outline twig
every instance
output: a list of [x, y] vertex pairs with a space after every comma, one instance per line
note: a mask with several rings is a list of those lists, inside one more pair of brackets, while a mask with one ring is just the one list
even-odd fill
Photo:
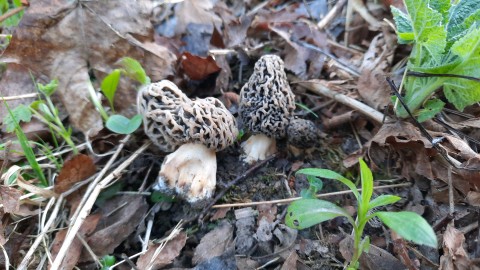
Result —
[[[60, 195], [60, 196], [56, 202], [56, 205], [44, 227], [42, 229], [40, 233], [35, 240], [28, 251], [25, 255], [22, 261], [19, 265], [17, 269], [27, 269], [31, 256], [32, 257], [38, 246], [42, 241], [45, 235], [50, 229], [50, 228], [57, 217], [61, 204], [62, 206], [63, 199], [63, 195]], [[51, 198], [51, 202], [55, 202], [55, 198]], [[47, 212], [45, 212], [46, 216]]]
[[79, 213], [73, 224], [69, 229], [62, 245], [52, 265], [51, 270], [58, 270], [75, 236], [79, 230], [81, 226], [90, 212], [93, 205], [101, 191], [113, 180], [125, 169], [144, 151], [145, 151], [150, 144], [149, 142], [143, 145], [136, 151], [126, 160], [121, 164], [111, 173], [96, 185], [83, 206], [79, 212]]
[[9, 101], [14, 100], [28, 98], [34, 98], [38, 96], [38, 94], [36, 93], [28, 93], [30, 94], [26, 94], [14, 96], [1, 97], [6, 101]]
[[357, 100], [331, 90], [318, 81], [305, 81], [301, 82], [295, 82], [313, 92], [317, 94], [324, 95], [349, 107], [354, 109], [359, 112], [365, 115], [377, 123], [381, 124], [385, 116], [380, 112]]
[[462, 75], [456, 74], [443, 74], [427, 73], [411, 71], [409, 71], [408, 73], [407, 71], [407, 76], [422, 77], [449, 77], [458, 78], [476, 81], [476, 82], [480, 82], [480, 78], [475, 77], [471, 76]]
[[[258, 202], [240, 203], [225, 204], [215, 205], [210, 208], [214, 209], [222, 208], [237, 207], [246, 207], [267, 204], [279, 204], [277, 205], [289, 203], [300, 199], [303, 197], [295, 197], [293, 198], [281, 199], [277, 200], [265, 201]], [[316, 196], [317, 198], [321, 198], [340, 195], [352, 193], [352, 191], [350, 190], [343, 190], [345, 191], [340, 191], [322, 194], [317, 194]], [[401, 184], [395, 184], [382, 186], [378, 186], [373, 188], [375, 190], [385, 189], [387, 188], [406, 187], [412, 185], [409, 183], [403, 183]], [[361, 188], [358, 190], [361, 191]]]
[[6, 13], [0, 16], [0, 22], [2, 22], [18, 13], [24, 10], [25, 8], [25, 6], [21, 6], [10, 10]]
[[[217, 194], [217, 195], [203, 211], [198, 215], [198, 219], [199, 223], [203, 223], [200, 221], [202, 221], [206, 213], [213, 207], [216, 202], [222, 198], [229, 189], [231, 187], [247, 177], [252, 173], [276, 157], [276, 153], [261, 161], [256, 164], [249, 169], [244, 173], [236, 178], [225, 185], [223, 190]], [[192, 221], [196, 218], [195, 217], [185, 222], [186, 223]]]
[[340, 0], [333, 6], [327, 14], [317, 25], [317, 26], [320, 30], [322, 29], [332, 21], [341, 11], [341, 10], [347, 1], [345, 0]]

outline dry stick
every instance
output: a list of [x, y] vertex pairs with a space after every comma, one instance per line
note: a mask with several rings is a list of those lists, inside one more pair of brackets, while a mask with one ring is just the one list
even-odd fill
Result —
[[[57, 201], [54, 209], [51, 214], [49, 219], [38, 236], [37, 237], [24, 257], [17, 269], [27, 269], [31, 256], [32, 257], [38, 246], [42, 241], [45, 235], [50, 229], [50, 228], [57, 217], [61, 204], [62, 206], [63, 199], [63, 195], [60, 195], [60, 196]], [[51, 198], [51, 200], [55, 200], [55, 198]]]
[[0, 22], [2, 22], [7, 19], [24, 10], [25, 8], [25, 6], [20, 6], [22, 7], [18, 7], [11, 10], [1, 16], [0, 17]]
[[[222, 208], [235, 207], [244, 207], [255, 206], [265, 204], [284, 204], [292, 202], [300, 199], [303, 197], [296, 197], [292, 198], [282, 199], [277, 200], [265, 201], [258, 202], [242, 203], [238, 203], [226, 204], [216, 205], [212, 206], [212, 209]], [[317, 194], [316, 196], [317, 198], [321, 198], [339, 195], [348, 194], [353, 192], [350, 190], [343, 190], [345, 191], [340, 191], [322, 194]], [[403, 183], [401, 184], [395, 184], [382, 186], [378, 186], [373, 188], [375, 190], [385, 189], [387, 188], [406, 187], [412, 185], [409, 183]], [[363, 189], [357, 189], [360, 191]]]
[[90, 212], [96, 199], [102, 190], [110, 184], [110, 182], [119, 176], [123, 170], [127, 168], [141, 153], [147, 149], [147, 148], [152, 142], [148, 142], [144, 144], [137, 150], [126, 160], [121, 164], [111, 173], [107, 176], [100, 182], [96, 185], [85, 203], [81, 209], [75, 222], [70, 228], [58, 253], [52, 265], [51, 270], [58, 270], [75, 236], [79, 230], [81, 226]]
[[322, 29], [332, 21], [336, 16], [338, 14], [342, 11], [341, 10], [347, 1], [345, 0], [339, 0], [334, 7], [330, 9], [330, 10], [327, 14], [317, 25], [317, 26], [320, 30]]
[[302, 82], [295, 82], [313, 92], [317, 94], [324, 95], [349, 107], [354, 109], [359, 112], [365, 115], [377, 123], [381, 124], [385, 116], [380, 112], [357, 100], [331, 90], [319, 82], [306, 81]]
[[8, 101], [20, 99], [29, 98], [34, 98], [38, 96], [38, 94], [36, 93], [28, 93], [30, 94], [25, 94], [21, 95], [13, 96], [2, 97], [3, 100]]
[[[252, 173], [276, 157], [276, 154], [274, 154], [259, 162], [250, 168], [245, 172], [241, 175], [236, 178], [225, 185], [223, 190], [217, 194], [217, 195], [207, 207], [198, 215], [198, 220], [200, 224], [201, 222], [207, 212], [213, 207], [216, 202], [222, 198], [229, 189], [231, 187], [236, 184], [240, 181], [244, 179]], [[186, 223], [193, 221], [194, 218], [185, 222]]]

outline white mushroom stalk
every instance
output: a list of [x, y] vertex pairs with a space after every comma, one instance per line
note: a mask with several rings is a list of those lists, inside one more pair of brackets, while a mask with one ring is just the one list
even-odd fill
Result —
[[172, 153], [166, 156], [159, 173], [158, 182], [156, 186], [162, 192], [176, 194], [191, 203], [201, 206], [203, 202], [211, 198], [215, 191], [217, 166], [216, 159], [216, 152], [224, 149], [233, 143], [238, 134], [235, 118], [231, 114], [218, 99], [210, 98], [191, 100], [172, 82], [164, 80], [160, 82], [151, 84], [142, 89], [137, 99], [139, 111], [143, 116], [145, 132], [154, 143], [163, 151]]
[[244, 153], [244, 161], [250, 164], [259, 160], [263, 160], [276, 152], [276, 139], [285, 137], [289, 119], [295, 108], [294, 97], [289, 85], [285, 74], [283, 61], [277, 55], [264, 55], [255, 64], [254, 71], [249, 80], [242, 88], [240, 95], [240, 103], [239, 110], [244, 127], [253, 134], [242, 146]]
[[180, 196], [186, 199], [189, 203], [194, 204], [198, 203], [206, 198], [211, 198], [215, 190], [217, 165], [215, 150], [209, 149], [205, 145], [201, 144], [188, 143], [181, 146], [174, 152], [166, 156], [160, 171], [157, 186], [162, 191], [174, 190]]
[[253, 163], [259, 160], [264, 160], [269, 156], [275, 154], [277, 151], [275, 138], [271, 138], [263, 134], [256, 134], [251, 136], [245, 141], [241, 145], [242, 148], [245, 154], [243, 158], [243, 161], [249, 164]]

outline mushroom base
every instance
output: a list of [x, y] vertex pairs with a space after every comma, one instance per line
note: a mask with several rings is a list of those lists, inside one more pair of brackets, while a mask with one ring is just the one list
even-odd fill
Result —
[[217, 167], [215, 150], [210, 149], [203, 145], [190, 143], [182, 145], [174, 152], [166, 156], [159, 173], [157, 186], [160, 192], [175, 193], [192, 204], [200, 203], [211, 198], [214, 193], [216, 184], [216, 175]]
[[246, 141], [242, 143], [241, 147], [242, 147], [245, 154], [243, 157], [243, 161], [249, 164], [251, 164], [256, 161], [263, 160], [269, 156], [277, 152], [276, 144], [276, 140], [267, 136], [263, 134], [257, 134], [249, 137]]

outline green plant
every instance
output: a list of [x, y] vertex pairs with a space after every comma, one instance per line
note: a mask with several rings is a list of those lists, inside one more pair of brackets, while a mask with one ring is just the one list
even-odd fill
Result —
[[285, 222], [289, 227], [297, 229], [303, 229], [337, 217], [345, 217], [353, 227], [354, 245], [354, 249], [353, 256], [348, 266], [348, 269], [357, 269], [359, 266], [359, 258], [363, 252], [368, 252], [370, 241], [368, 235], [362, 239], [365, 226], [370, 219], [377, 217], [388, 227], [404, 238], [413, 242], [433, 247], [437, 247], [437, 239], [433, 230], [424, 218], [413, 212], [394, 212], [374, 211], [375, 208], [395, 203], [401, 198], [393, 195], [381, 195], [371, 201], [373, 190], [373, 178], [372, 173], [364, 161], [360, 158], [361, 194], [352, 181], [330, 170], [313, 168], [301, 169], [295, 174], [303, 174], [318, 177], [337, 180], [346, 185], [352, 192], [357, 200], [358, 206], [356, 219], [352, 216], [344, 209], [328, 201], [309, 198], [303, 198], [292, 203], [288, 208]]
[[35, 155], [28, 139], [19, 124], [20, 120], [16, 117], [26, 120], [31, 121], [31, 114], [26, 113], [29, 112], [28, 107], [24, 106], [18, 109], [10, 110], [10, 109], [6, 101], [4, 99], [4, 104], [8, 111], [8, 115], [5, 117], [4, 122], [6, 126], [8, 132], [15, 131], [16, 136], [28, 162], [38, 178], [40, 182], [44, 187], [48, 186], [48, 182], [39, 164], [36, 159]]
[[[408, 76], [404, 84], [406, 91], [404, 99], [409, 109], [422, 121], [429, 119], [442, 110], [445, 103], [438, 99], [429, 100], [437, 89], [443, 87], [443, 92], [448, 101], [452, 103], [458, 110], [462, 110], [467, 106], [480, 101], [480, 82], [474, 76], [480, 75], [480, 1], [461, 0], [454, 4], [447, 0], [404, 0], [408, 13], [406, 14], [391, 5], [397, 29], [399, 44], [413, 44], [412, 50], [407, 67], [408, 74], [416, 76]], [[406, 110], [400, 105], [396, 111], [397, 115], [403, 118], [408, 117]], [[418, 110], [423, 104], [424, 110]]]
[[116, 263], [116, 258], [114, 256], [110, 255], [104, 255], [100, 260], [101, 266], [101, 270], [107, 270]]
[[[115, 114], [114, 105], [114, 97], [122, 74], [140, 82], [142, 85], [150, 83], [150, 79], [147, 75], [139, 62], [132, 58], [124, 57], [118, 62], [122, 65], [122, 69], [115, 69], [104, 78], [101, 84], [101, 90], [108, 101], [111, 109]], [[97, 98], [96, 93], [92, 85], [90, 85], [89, 90], [92, 101], [104, 120], [108, 129], [116, 133], [123, 134], [130, 134], [140, 127], [142, 120], [141, 115], [136, 115], [130, 119], [122, 115], [114, 114], [109, 116], [105, 109], [103, 107], [99, 99]]]
[[[0, 0], [0, 15], [4, 15], [8, 12], [10, 12], [14, 9], [20, 8], [22, 5], [21, 0], [15, 0], [11, 1], [7, 0]], [[21, 19], [25, 11], [21, 11], [9, 17], [2, 22], [1, 23], [2, 26], [8, 27], [17, 26]]]

